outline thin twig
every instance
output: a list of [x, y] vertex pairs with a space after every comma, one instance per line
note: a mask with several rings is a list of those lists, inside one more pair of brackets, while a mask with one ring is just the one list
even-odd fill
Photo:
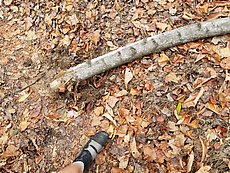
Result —
[[15, 93], [21, 92], [22, 91], [28, 88], [36, 83], [42, 78], [45, 76], [45, 72], [43, 72], [40, 77], [39, 76], [36, 80], [24, 87], [15, 91]]

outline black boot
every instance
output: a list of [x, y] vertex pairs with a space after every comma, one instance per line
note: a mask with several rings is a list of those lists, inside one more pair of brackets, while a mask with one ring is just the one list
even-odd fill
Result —
[[79, 155], [74, 161], [75, 162], [80, 161], [84, 163], [84, 173], [88, 171], [93, 164], [93, 162], [98, 153], [101, 151], [106, 144], [108, 140], [108, 133], [104, 131], [100, 131], [90, 138], [90, 139], [84, 147], [80, 154]]

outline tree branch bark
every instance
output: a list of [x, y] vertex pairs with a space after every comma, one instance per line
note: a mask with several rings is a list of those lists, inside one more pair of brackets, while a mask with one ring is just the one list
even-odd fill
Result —
[[89, 61], [78, 65], [67, 70], [60, 76], [57, 79], [50, 83], [50, 87], [53, 89], [57, 89], [62, 82], [67, 82], [71, 80], [75, 81], [79, 79], [82, 80], [87, 79], [95, 75], [132, 61], [142, 57], [146, 55], [178, 45], [204, 38], [211, 37], [219, 35], [230, 34], [230, 17], [225, 17], [227, 18], [222, 18], [194, 24], [185, 26], [150, 37], [141, 40], [127, 45], [111, 52], [93, 59]]

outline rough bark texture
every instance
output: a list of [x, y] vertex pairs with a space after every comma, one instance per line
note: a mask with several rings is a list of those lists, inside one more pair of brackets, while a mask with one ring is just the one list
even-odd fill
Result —
[[190, 25], [181, 27], [170, 31], [165, 32], [161, 34], [146, 38], [141, 40], [125, 46], [101, 56], [84, 63], [78, 65], [67, 70], [59, 77], [50, 84], [51, 88], [55, 89], [59, 87], [62, 82], [64, 83], [70, 80], [74, 80], [81, 79], [81, 80], [89, 78], [97, 74], [99, 74], [113, 68], [132, 61], [142, 57], [146, 55], [178, 45], [203, 38], [211, 37], [219, 35], [222, 35], [230, 33], [230, 19], [228, 16], [227, 18], [223, 18]]

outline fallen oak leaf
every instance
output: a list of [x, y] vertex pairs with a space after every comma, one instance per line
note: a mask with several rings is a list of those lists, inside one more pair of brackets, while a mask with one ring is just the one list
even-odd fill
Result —
[[92, 119], [91, 126], [97, 126], [101, 124], [101, 120], [104, 119], [100, 116], [98, 116], [94, 115]]
[[140, 91], [136, 88], [137, 89], [131, 88], [130, 93], [132, 96], [139, 95], [140, 93]]

